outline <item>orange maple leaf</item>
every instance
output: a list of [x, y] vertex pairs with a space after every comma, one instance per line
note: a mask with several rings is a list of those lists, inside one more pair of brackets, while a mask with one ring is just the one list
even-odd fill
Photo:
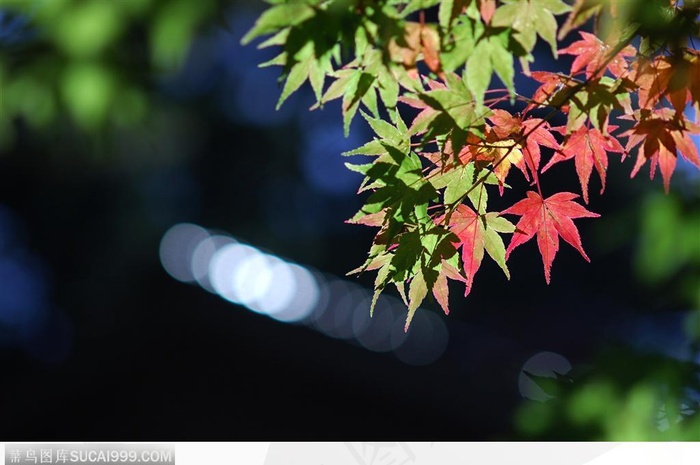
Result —
[[700, 127], [684, 119], [677, 118], [669, 107], [645, 113], [638, 112], [635, 126], [621, 135], [629, 137], [626, 147], [627, 151], [639, 145], [639, 149], [636, 162], [631, 173], [631, 177], [635, 176], [648, 159], [651, 161], [650, 170], [650, 179], [654, 178], [658, 166], [661, 172], [666, 192], [669, 192], [671, 176], [675, 170], [678, 153], [691, 163], [700, 168], [700, 158], [697, 147], [691, 139], [690, 134], [700, 134]]

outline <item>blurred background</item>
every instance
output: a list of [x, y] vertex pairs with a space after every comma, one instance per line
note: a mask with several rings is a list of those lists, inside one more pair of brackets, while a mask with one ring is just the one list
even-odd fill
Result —
[[[485, 261], [467, 300], [454, 287], [449, 317], [428, 301], [404, 335], [405, 310], [396, 294], [387, 291], [371, 320], [368, 312], [374, 276], [344, 277], [364, 261], [374, 230], [343, 223], [363, 204], [356, 192], [361, 177], [345, 168], [340, 153], [365, 143], [372, 133], [356, 118], [344, 139], [339, 106], [307, 111], [314, 102], [311, 88], [303, 88], [276, 111], [279, 69], [256, 67], [276, 53], [238, 44], [265, 6], [255, 0], [1, 0], [0, 7], [0, 361], [2, 370], [0, 439], [11, 440], [360, 439], [466, 440], [537, 439], [669, 440], [700, 439], [700, 174], [681, 160], [667, 196], [658, 180], [629, 179], [630, 161], [611, 160], [607, 193], [598, 197], [599, 179], [592, 180], [590, 208], [603, 218], [578, 223], [591, 263], [585, 263], [573, 249], [564, 245], [555, 262], [552, 285], [545, 284], [535, 243], [520, 249], [510, 259], [512, 279], [508, 283], [494, 263]], [[580, 191], [573, 166], [559, 163], [543, 177], [552, 190]], [[547, 47], [537, 48], [537, 70], [571, 65], [565, 56], [555, 63]], [[531, 92], [537, 83], [524, 77], [515, 86], [521, 94]], [[524, 184], [503, 198], [502, 209], [518, 200]]]

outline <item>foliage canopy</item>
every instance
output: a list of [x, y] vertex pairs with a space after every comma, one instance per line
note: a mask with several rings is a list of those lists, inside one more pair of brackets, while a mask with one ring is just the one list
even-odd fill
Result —
[[[589, 180], [595, 168], [604, 191], [609, 155], [619, 155], [622, 160], [637, 153], [630, 175], [635, 176], [648, 161], [651, 179], [659, 169], [667, 193], [679, 155], [700, 168], [700, 157], [690, 135], [700, 133], [700, 127], [685, 116], [687, 106], [700, 107], [700, 52], [693, 46], [699, 32], [700, 1], [655, 0], [640, 2], [577, 0], [571, 5], [559, 0], [270, 0], [271, 5], [242, 40], [245, 44], [261, 36], [269, 36], [259, 47], [279, 47], [282, 53], [261, 66], [281, 65], [283, 85], [278, 107], [308, 80], [319, 106], [341, 98], [345, 132], [359, 112], [376, 134], [373, 140], [345, 155], [374, 156], [372, 163], [346, 165], [365, 176], [358, 192], [370, 193], [365, 204], [348, 222], [378, 228], [366, 262], [352, 273], [376, 270], [375, 299], [389, 285], [395, 284], [409, 309], [405, 328], [429, 292], [448, 314], [448, 279], [464, 282], [468, 295], [485, 253], [510, 277], [507, 262], [516, 247], [536, 237], [548, 284], [560, 237], [587, 259], [574, 219], [598, 217], [578, 202], [578, 194], [567, 192], [543, 193], [548, 187], [544, 175], [553, 164], [573, 160], [585, 204], [589, 202]], [[517, 203], [500, 212], [490, 209], [489, 196], [504, 194], [510, 176], [523, 176], [532, 186]], [[553, 57], [572, 55], [574, 59], [568, 74], [539, 68], [534, 51], [539, 41], [546, 43]], [[516, 69], [539, 84], [533, 95], [522, 95], [515, 87]], [[563, 49], [560, 44], [571, 33], [579, 38]], [[564, 114], [566, 125], [552, 126], [555, 116]], [[595, 34], [581, 29], [595, 21]], [[493, 86], [495, 74], [503, 87]], [[506, 216], [519, 217], [516, 224]], [[510, 235], [508, 247], [503, 236]]]

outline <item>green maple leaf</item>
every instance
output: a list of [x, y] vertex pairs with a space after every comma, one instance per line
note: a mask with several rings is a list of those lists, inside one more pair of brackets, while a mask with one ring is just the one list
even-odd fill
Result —
[[309, 80], [317, 100], [321, 102], [325, 76], [332, 71], [331, 56], [332, 49], [320, 57], [316, 56], [313, 42], [307, 42], [305, 46], [296, 53], [293, 60], [288, 60], [285, 52], [272, 61], [263, 65], [282, 64], [278, 62], [283, 55], [285, 58], [284, 66], [288, 68], [285, 83], [276, 107], [278, 110], [286, 99], [303, 85], [308, 80]]
[[472, 53], [476, 41], [475, 37], [476, 27], [481, 24], [463, 16], [457, 23], [452, 26], [448, 33], [443, 34], [443, 42], [441, 46], [440, 61], [445, 72], [452, 72], [464, 64]]
[[410, 140], [407, 129], [400, 118], [397, 120], [398, 126], [395, 126], [390, 123], [379, 118], [374, 118], [362, 113], [362, 115], [376, 134], [380, 139], [382, 144], [393, 147], [403, 153], [408, 153], [410, 146]]
[[[454, 243], [456, 239], [454, 235], [441, 226], [430, 221], [422, 223], [418, 229], [420, 244], [414, 239], [406, 240], [409, 246], [406, 251], [402, 253], [401, 259], [398, 263], [411, 266], [409, 278], [401, 276], [399, 268], [393, 278], [397, 284], [409, 280], [408, 294], [405, 299], [408, 309], [405, 327], [407, 332], [415, 313], [430, 291], [443, 309], [444, 313], [449, 314], [448, 300], [449, 294], [447, 283], [448, 278], [466, 283], [465, 279], [457, 270], [459, 266], [459, 258]], [[400, 241], [399, 248], [405, 245]]]
[[[377, 157], [373, 163], [364, 165], [356, 165], [352, 168], [366, 175], [362, 190], [374, 190], [363, 207], [348, 222], [368, 224], [366, 217], [372, 214], [371, 221], [375, 223], [375, 219], [382, 211], [380, 224], [386, 228], [386, 241], [390, 242], [394, 236], [400, 232], [406, 223], [416, 225], [426, 219], [428, 203], [436, 196], [435, 188], [422, 176], [422, 165], [416, 154], [410, 152], [406, 153], [382, 139], [381, 144], [385, 152]], [[397, 131], [390, 130], [388, 123], [382, 122], [381, 130], [391, 137], [405, 137]], [[399, 144], [407, 144], [407, 140], [398, 140]]]
[[406, 17], [412, 13], [422, 9], [427, 9], [439, 4], [444, 0], [410, 0], [401, 12], [401, 17]]
[[424, 138], [431, 138], [450, 133], [455, 129], [465, 133], [469, 130], [476, 133], [482, 133], [482, 129], [485, 123], [485, 118], [491, 114], [490, 110], [481, 106], [477, 106], [474, 96], [464, 81], [455, 75], [447, 75], [448, 88], [439, 88], [420, 93], [417, 97], [436, 111], [427, 123], [427, 132]]
[[466, 80], [479, 106], [483, 106], [484, 95], [489, 86], [494, 70], [510, 92], [511, 97], [515, 95], [513, 81], [514, 77], [513, 54], [507, 48], [508, 33], [504, 31], [497, 35], [492, 35], [481, 39], [473, 50], [467, 62], [466, 73]]
[[570, 11], [571, 7], [560, 0], [504, 0], [504, 4], [497, 9], [492, 19], [491, 25], [497, 27], [510, 27], [514, 30], [513, 37], [523, 48], [527, 53], [531, 52], [534, 48], [538, 35], [550, 44], [553, 55], [557, 57], [557, 44], [556, 40], [557, 24], [555, 16]]
[[260, 36], [272, 33], [280, 29], [297, 25], [313, 17], [316, 13], [313, 7], [307, 3], [313, 2], [294, 2], [276, 5], [264, 12], [258, 19], [252, 29], [245, 34], [241, 41], [244, 46], [254, 39]]

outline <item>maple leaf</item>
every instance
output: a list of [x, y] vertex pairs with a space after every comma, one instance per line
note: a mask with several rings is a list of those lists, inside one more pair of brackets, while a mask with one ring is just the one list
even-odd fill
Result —
[[344, 134], [348, 136], [350, 125], [359, 108], [361, 103], [369, 107], [368, 100], [375, 96], [375, 92], [373, 88], [378, 77], [365, 72], [363, 69], [350, 66], [346, 67], [335, 72], [328, 74], [335, 79], [320, 100], [318, 104], [311, 107], [311, 110], [331, 101], [342, 97], [342, 110], [344, 125]]
[[440, 37], [435, 27], [429, 24], [406, 21], [404, 28], [403, 35], [392, 37], [389, 42], [388, 47], [388, 52], [392, 61], [400, 63], [406, 68], [410, 76], [417, 77], [418, 73], [416, 68], [418, 59], [422, 58], [429, 69], [437, 74], [442, 74], [439, 55], [440, 47]]
[[636, 56], [636, 51], [633, 47], [628, 45], [621, 50], [610, 60], [610, 55], [615, 49], [606, 44], [594, 35], [580, 30], [579, 32], [583, 39], [573, 43], [568, 47], [558, 51], [562, 54], [576, 55], [570, 71], [572, 75], [577, 73], [585, 68], [586, 78], [599, 77], [603, 75], [606, 69], [610, 71], [615, 77], [620, 77], [628, 71], [628, 65], [624, 57]]
[[479, 8], [480, 14], [485, 24], [489, 24], [495, 12], [496, 8], [496, 0], [479, 0]]
[[560, 149], [559, 144], [551, 133], [550, 125], [545, 121], [539, 118], [530, 118], [523, 120], [520, 116], [512, 115], [506, 111], [496, 109], [488, 119], [495, 125], [492, 129], [497, 136], [502, 139], [511, 138], [519, 143], [522, 159], [515, 154], [512, 163], [519, 168], [527, 180], [531, 180], [527, 170], [536, 182], [541, 158], [540, 146], [551, 148], [556, 150]]
[[512, 97], [514, 93], [514, 78], [513, 55], [508, 50], [508, 34], [503, 33], [482, 38], [475, 46], [466, 64], [466, 79], [469, 87], [480, 107], [484, 102], [484, 95], [489, 86], [494, 71], [506, 86]]
[[[391, 270], [386, 276], [396, 284], [400, 294], [408, 307], [408, 311], [404, 330], [407, 331], [416, 312], [430, 290], [446, 314], [449, 314], [449, 290], [447, 279], [451, 279], [466, 282], [465, 278], [457, 271], [458, 261], [457, 251], [452, 242], [453, 234], [432, 220], [422, 225], [422, 232], [419, 237], [412, 233], [405, 234], [399, 241], [399, 246], [404, 248], [403, 252], [398, 249], [390, 264]], [[404, 271], [411, 275], [406, 296], [404, 283], [406, 279], [400, 277]], [[399, 258], [400, 252], [403, 257]]]
[[[651, 161], [650, 168], [650, 179], [654, 178], [657, 166], [660, 168], [664, 184], [665, 191], [669, 193], [671, 176], [675, 170], [678, 153], [691, 163], [700, 168], [700, 158], [697, 147], [691, 138], [689, 134], [700, 134], [700, 127], [689, 122], [675, 118], [672, 110], [668, 108], [663, 108], [652, 112], [647, 116], [642, 116], [633, 128], [620, 135], [629, 137], [626, 149], [628, 151], [641, 144], [635, 165], [631, 173], [631, 177], [635, 176], [648, 159]], [[638, 112], [638, 117], [643, 114]]]
[[620, 8], [619, 4], [624, 0], [575, 0], [571, 12], [562, 26], [557, 37], [560, 41], [572, 30], [578, 28], [587, 22], [587, 20], [594, 16], [600, 17], [603, 12], [607, 9], [613, 18], [618, 18]]
[[522, 120], [518, 115], [513, 115], [507, 111], [499, 109], [494, 109], [492, 115], [488, 118], [494, 126], [493, 126], [492, 130], [496, 135], [498, 137], [502, 139], [510, 137], [519, 134], [522, 126]]
[[614, 108], [629, 114], [633, 112], [629, 93], [626, 87], [621, 85], [622, 81], [616, 81], [607, 75], [589, 82], [585, 87], [569, 97], [569, 104], [567, 108], [567, 132], [573, 132], [580, 128], [587, 120], [603, 133], [607, 133], [608, 117]]
[[402, 64], [407, 69], [412, 69], [416, 67], [416, 62], [421, 51], [421, 34], [422, 24], [415, 22], [407, 21], [404, 26], [403, 34], [391, 38], [387, 47], [390, 58], [394, 61]]
[[470, 143], [460, 155], [460, 159], [466, 163], [473, 161], [480, 165], [483, 164], [490, 164], [492, 172], [498, 181], [500, 195], [503, 195], [505, 185], [505, 181], [512, 165], [522, 165], [523, 159], [523, 154], [518, 144], [512, 139], [499, 139], [493, 131], [489, 130], [484, 141], [479, 140], [475, 142], [467, 140]]
[[588, 262], [590, 260], [583, 249], [578, 231], [572, 220], [577, 218], [600, 216], [571, 201], [579, 196], [568, 192], [557, 193], [544, 200], [537, 192], [527, 191], [527, 197], [500, 213], [507, 214], [521, 215], [520, 219], [516, 225], [516, 229], [506, 252], [506, 260], [516, 247], [530, 240], [536, 233], [538, 246], [543, 259], [544, 271], [546, 282], [550, 283], [552, 263], [559, 248], [559, 236], [575, 248]]
[[[666, 57], [658, 57], [653, 60], [642, 58], [635, 63], [630, 78], [639, 87], [638, 92], [640, 108], [651, 109], [657, 104], [664, 94], [669, 93], [669, 84], [674, 72], [672, 64], [668, 61]], [[684, 107], [686, 94], [685, 89], [683, 89], [682, 96], [678, 95], [668, 95], [672, 101], [677, 101], [682, 100]]]
[[486, 149], [485, 158], [492, 162], [493, 172], [498, 180], [500, 194], [503, 196], [505, 181], [512, 165], [517, 165], [523, 161], [523, 153], [512, 138], [506, 140], [500, 140], [488, 143], [489, 147]]
[[550, 45], [553, 55], [557, 57], [557, 46], [556, 41], [557, 23], [555, 15], [562, 14], [571, 10], [569, 6], [560, 0], [505, 0], [503, 5], [496, 10], [491, 20], [492, 25], [498, 27], [511, 27], [516, 31], [512, 37], [521, 44], [526, 52], [531, 52], [535, 45], [538, 35]]
[[[544, 172], [556, 163], [574, 158], [576, 170], [579, 178], [585, 203], [588, 204], [588, 184], [594, 166], [600, 177], [602, 186], [600, 193], [604, 193], [608, 161], [607, 152], [612, 152], [624, 154], [625, 150], [617, 139], [609, 135], [604, 135], [596, 128], [587, 128], [583, 126], [568, 136], [563, 145], [561, 150], [556, 152], [541, 172]], [[565, 134], [565, 128], [553, 128]], [[617, 126], [610, 126], [609, 130], [617, 129]]]
[[687, 103], [693, 101], [698, 102], [700, 98], [700, 54], [696, 51], [688, 51], [685, 56], [657, 56], [653, 60], [641, 59], [634, 65], [630, 78], [639, 87], [638, 91], [640, 108], [652, 109], [664, 95], [671, 103], [677, 113], [682, 113]]
[[247, 32], [241, 40], [241, 44], [245, 45], [257, 37], [272, 33], [284, 27], [293, 26], [304, 22], [313, 17], [317, 13], [311, 5], [298, 2], [276, 5], [267, 10], [257, 19], [255, 24], [252, 29]]
[[690, 55], [688, 62], [690, 63], [689, 80], [689, 89], [691, 93], [692, 100], [696, 103], [700, 103], [700, 50], [686, 50], [686, 53]]
[[462, 250], [462, 259], [466, 280], [465, 297], [471, 292], [474, 276], [480, 267], [485, 250], [502, 269], [508, 278], [510, 278], [509, 272], [505, 263], [506, 259], [506, 253], [504, 244], [498, 232], [511, 233], [515, 230], [513, 226], [508, 220], [499, 216], [498, 213], [492, 212], [481, 215], [464, 204], [460, 204], [452, 214], [449, 221], [449, 229], [460, 240], [454, 245]]
[[447, 316], [449, 313], [449, 293], [448, 278], [454, 280], [466, 283], [466, 279], [459, 273], [459, 271], [446, 260], [442, 260], [442, 266], [440, 271], [433, 286], [432, 292], [436, 300]]
[[523, 152], [525, 161], [529, 168], [534, 179], [537, 180], [537, 172], [539, 168], [541, 156], [540, 146], [557, 150], [561, 147], [552, 134], [549, 123], [539, 118], [530, 118], [522, 122], [522, 137], [524, 138], [525, 146]]
[[479, 198], [483, 197], [481, 202], [484, 206], [486, 202], [486, 192], [482, 189], [472, 189], [477, 178], [482, 169], [491, 166], [490, 173], [484, 180], [484, 184], [498, 184], [502, 196], [506, 178], [512, 165], [522, 161], [523, 156], [518, 144], [512, 139], [501, 140], [487, 127], [486, 139], [483, 139], [471, 133], [467, 134], [466, 143], [458, 153], [454, 152], [451, 141], [447, 140], [441, 152], [421, 152], [420, 155], [430, 161], [435, 167], [428, 173], [427, 178], [436, 189], [446, 188], [444, 195], [444, 203], [448, 205], [461, 201], [466, 192], [476, 207], [480, 203]]
[[442, 70], [439, 53], [440, 49], [440, 37], [436, 29], [429, 27], [426, 25], [422, 25], [421, 32], [421, 44], [423, 55], [423, 60], [430, 71], [435, 73], [444, 79], [444, 74]]
[[466, 9], [471, 0], [441, 0], [439, 8], [438, 17], [439, 25], [443, 28], [448, 29], [453, 21]]
[[555, 98], [565, 87], [572, 80], [566, 76], [563, 76], [557, 73], [544, 71], [532, 71], [530, 74], [531, 77], [542, 84], [533, 94], [528, 105], [524, 111], [526, 113], [539, 106], [549, 105], [554, 106], [564, 103]]
[[473, 126], [479, 126], [483, 124], [484, 111], [477, 112], [477, 109], [474, 96], [466, 84], [466, 82], [456, 75], [449, 75], [447, 78], [448, 87], [444, 89], [436, 87], [425, 93], [420, 96], [424, 101], [433, 107], [443, 112], [460, 128], [464, 129]]
[[601, 0], [576, 0], [573, 6], [573, 9], [560, 29], [557, 38], [561, 41], [570, 31], [583, 25], [587, 20], [593, 16], [600, 15], [604, 5]]
[[[428, 126], [440, 113], [439, 109], [434, 108], [424, 101], [417, 97], [401, 96], [396, 100], [420, 111], [413, 120], [409, 132], [410, 135], [418, 135], [427, 131]], [[447, 86], [437, 81], [431, 80], [427, 81], [428, 87], [432, 90], [436, 90], [438, 89], [447, 90]]]

